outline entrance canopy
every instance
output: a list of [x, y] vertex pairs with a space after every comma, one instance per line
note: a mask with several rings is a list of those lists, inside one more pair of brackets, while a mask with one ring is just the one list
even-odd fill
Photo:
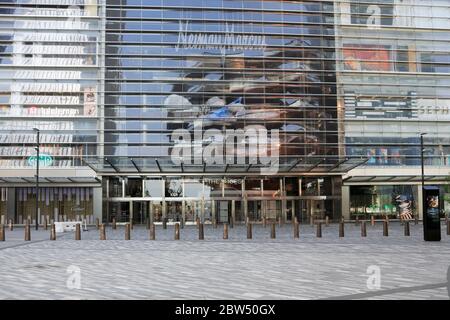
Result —
[[225, 164], [221, 165], [201, 163], [201, 164], [183, 164], [176, 165], [169, 159], [162, 159], [146, 157], [125, 157], [91, 157], [83, 159], [84, 164], [88, 166], [100, 175], [148, 175], [181, 174], [206, 175], [263, 175], [270, 167], [275, 174], [283, 175], [314, 174], [331, 175], [341, 175], [367, 162], [366, 158], [324, 158], [312, 157], [289, 159], [284, 158], [270, 164], [272, 166], [257, 164]]
[[[420, 183], [422, 179], [421, 170], [421, 166], [365, 166], [356, 168], [343, 176], [343, 183], [346, 184], [403, 184], [415, 184]], [[449, 179], [449, 170], [448, 166], [430, 165], [426, 165], [424, 168], [424, 182], [428, 184], [433, 183], [448, 183]]]
[[[45, 167], [40, 169], [39, 174], [39, 183], [46, 186], [50, 185], [54, 186], [67, 185], [67, 184], [85, 186], [83, 185], [96, 186], [101, 186], [101, 181], [97, 176], [96, 172], [87, 167], [75, 167], [63, 168]], [[36, 170], [33, 166], [29, 168], [0, 168], [0, 185], [10, 186], [13, 185], [35, 185], [36, 181]]]

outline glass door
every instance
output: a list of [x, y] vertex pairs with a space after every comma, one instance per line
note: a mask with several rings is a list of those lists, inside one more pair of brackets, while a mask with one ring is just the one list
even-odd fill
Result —
[[110, 220], [112, 221], [114, 217], [116, 221], [117, 222], [129, 222], [130, 216], [130, 206], [129, 201], [123, 202], [113, 201], [115, 202], [110, 202], [109, 208], [110, 210]]
[[148, 208], [149, 206], [147, 201], [133, 201], [133, 224], [145, 224], [148, 217]]
[[168, 222], [172, 222], [181, 221], [182, 217], [182, 201], [169, 201], [165, 203], [167, 207], [166, 216]]
[[162, 201], [152, 201], [151, 200], [149, 209], [150, 211], [149, 213], [153, 220], [153, 222], [162, 222], [163, 214], [163, 206]]
[[311, 217], [315, 220], [320, 219], [324, 219], [325, 217], [325, 211], [324, 200], [320, 199], [309, 199], [307, 200], [306, 201], [306, 210], [308, 218], [308, 221]]
[[247, 210], [249, 220], [252, 221], [261, 221], [262, 219], [262, 201], [260, 200], [248, 200], [247, 202], [247, 206], [248, 212]]
[[264, 216], [266, 217], [267, 221], [277, 221], [281, 215], [281, 200], [265, 200], [264, 203]]
[[186, 223], [195, 223], [197, 218], [201, 219], [201, 213], [202, 207], [201, 209], [202, 204], [201, 201], [195, 200], [187, 200], [189, 201], [185, 201], [185, 219]]
[[232, 201], [224, 200], [220, 200], [216, 202], [217, 204], [217, 211], [216, 209], [217, 215], [217, 222], [220, 223], [229, 223], [230, 221], [231, 214], [232, 210]]

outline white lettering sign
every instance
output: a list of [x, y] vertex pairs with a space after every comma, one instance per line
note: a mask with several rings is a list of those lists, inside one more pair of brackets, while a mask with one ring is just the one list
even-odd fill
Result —
[[225, 25], [225, 33], [209, 33], [189, 32], [189, 23], [184, 24], [180, 21], [180, 26], [176, 51], [180, 48], [195, 49], [206, 49], [219, 50], [223, 53], [228, 50], [232, 51], [245, 50], [243, 49], [253, 50], [255, 49], [262, 50], [267, 46], [265, 35], [235, 34], [234, 26]]
[[428, 120], [450, 120], [450, 99], [417, 99], [417, 103], [418, 117], [419, 119]]

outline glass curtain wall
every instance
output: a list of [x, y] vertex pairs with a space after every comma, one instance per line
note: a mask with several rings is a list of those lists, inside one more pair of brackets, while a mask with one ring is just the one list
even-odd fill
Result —
[[[220, 145], [221, 141], [214, 141], [206, 132], [225, 133], [229, 130], [280, 130], [279, 144], [268, 140], [264, 155], [279, 155], [279, 164], [292, 164], [301, 157], [324, 158], [338, 155], [337, 138], [333, 1], [195, 0], [191, 1], [173, 0], [142, 1], [138, 0], [107, 0], [105, 104], [105, 154], [111, 163], [120, 163], [120, 157], [133, 157], [143, 171], [149, 167], [156, 168], [155, 159], [159, 168], [168, 172], [180, 169], [180, 164], [173, 161], [171, 155], [175, 147], [193, 147], [179, 162], [183, 163], [185, 173], [203, 171], [202, 149], [194, 148], [191, 140], [201, 147]], [[249, 158], [262, 156], [261, 150], [239, 150], [234, 146], [230, 148], [234, 158], [229, 163], [228, 172], [243, 172], [250, 162]], [[207, 165], [206, 171], [222, 170], [225, 163], [224, 156], [216, 154], [215, 160]], [[177, 130], [182, 130], [185, 138], [181, 141], [171, 135]], [[252, 137], [235, 143], [253, 144]], [[244, 158], [245, 165], [236, 163], [239, 156]]]
[[346, 154], [352, 157], [369, 157], [368, 166], [420, 166], [420, 142], [419, 133], [425, 133], [425, 166], [446, 166], [450, 165], [450, 33], [450, 0], [352, 0], [337, 4], [337, 62], [340, 103], [344, 108]]
[[34, 166], [36, 162], [35, 150], [36, 134], [32, 128], [40, 129], [40, 167], [65, 167], [84, 166], [80, 158], [89, 155], [97, 155], [97, 135], [100, 74], [99, 75], [100, 19], [98, 0], [18, 0], [16, 1], [0, 1], [0, 167], [17, 168]]

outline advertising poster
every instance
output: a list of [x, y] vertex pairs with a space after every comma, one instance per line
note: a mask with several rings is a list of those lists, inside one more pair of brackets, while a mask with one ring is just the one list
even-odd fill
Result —
[[84, 89], [84, 115], [86, 116], [90, 116], [94, 117], [97, 116], [97, 95], [96, 88], [94, 87], [88, 87]]
[[392, 65], [388, 46], [378, 46], [368, 45], [352, 44], [344, 45], [343, 53], [344, 67], [345, 70], [362, 71], [392, 71]]

